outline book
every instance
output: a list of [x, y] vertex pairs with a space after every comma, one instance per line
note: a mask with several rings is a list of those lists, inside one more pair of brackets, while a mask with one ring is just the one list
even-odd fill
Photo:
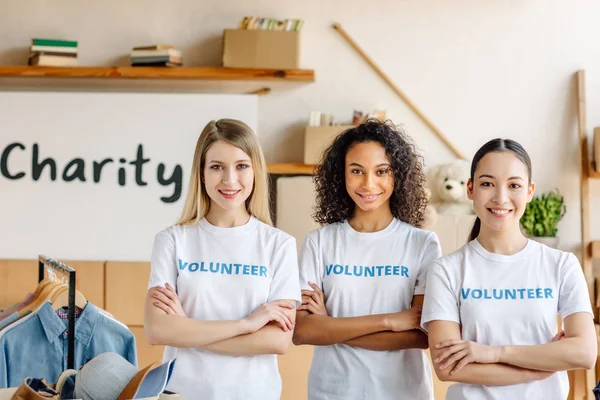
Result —
[[175, 47], [171, 45], [162, 44], [164, 45], [156, 45], [144, 46], [134, 47], [133, 49], [134, 51], [139, 50], [162, 50], [171, 49]]
[[48, 46], [32, 45], [30, 49], [33, 52], [49, 52], [64, 53], [68, 53], [77, 54], [77, 47], [54, 46]]
[[36, 55], [28, 59], [28, 65], [35, 66], [78, 66], [78, 59], [74, 57], [51, 56], [47, 55]]
[[32, 45], [41, 46], [67, 47], [75, 47], [79, 46], [77, 41], [72, 41], [55, 39], [51, 39], [33, 38], [32, 41]]
[[159, 57], [157, 56], [176, 57], [181, 58], [183, 53], [179, 50], [173, 48], [171, 49], [147, 50], [133, 50], [130, 54], [131, 57]]
[[134, 67], [180, 67], [183, 65], [180, 63], [160, 62], [155, 62], [151, 63], [132, 63], [131, 66]]
[[146, 63], [161, 62], [182, 63], [182, 59], [179, 57], [159, 56], [155, 56], [157, 57], [130, 57], [131, 63]]
[[76, 58], [78, 54], [72, 53], [52, 52], [43, 51], [41, 52], [32, 52], [29, 54], [29, 58], [31, 58], [38, 55], [57, 56], [63, 57], [67, 57]]

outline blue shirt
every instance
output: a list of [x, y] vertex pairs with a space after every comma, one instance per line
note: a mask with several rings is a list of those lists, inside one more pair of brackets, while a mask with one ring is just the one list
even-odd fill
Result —
[[19, 318], [19, 314], [18, 312], [14, 312], [4, 319], [0, 320], [0, 330], [14, 321]]
[[[0, 388], [19, 386], [26, 377], [44, 378], [48, 382], [56, 382], [60, 373], [67, 369], [68, 341], [67, 329], [69, 321], [59, 319], [50, 303], [46, 302], [29, 318], [21, 323], [4, 329], [0, 336]], [[88, 303], [75, 323], [75, 352], [74, 368], [78, 369], [88, 361], [103, 352], [117, 352], [137, 367], [137, 359], [135, 338], [132, 332], [124, 326], [101, 313], [92, 303]]]

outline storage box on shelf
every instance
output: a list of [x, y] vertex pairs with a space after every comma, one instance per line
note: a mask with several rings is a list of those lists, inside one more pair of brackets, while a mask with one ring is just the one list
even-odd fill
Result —
[[351, 128], [353, 126], [345, 125], [334, 125], [330, 126], [308, 126], [305, 128], [304, 145], [304, 163], [310, 165], [319, 163], [323, 152], [332, 142], [334, 138], [347, 129]]
[[275, 31], [259, 30], [229, 29], [224, 31], [223, 38], [223, 66], [234, 68], [261, 68], [284, 69], [297, 69], [300, 65], [300, 32], [294, 31]]

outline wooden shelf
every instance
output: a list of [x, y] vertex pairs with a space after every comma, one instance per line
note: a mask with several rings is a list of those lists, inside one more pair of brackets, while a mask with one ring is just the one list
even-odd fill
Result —
[[589, 251], [590, 253], [592, 258], [600, 258], [600, 241], [592, 241], [589, 245]]
[[276, 80], [310, 82], [314, 82], [314, 70], [289, 70], [257, 69], [210, 67], [86, 67], [51, 67], [29, 66], [0, 66], [0, 77], [44, 77], [67, 78], [92, 78], [115, 79], [165, 79], [188, 80]]
[[315, 165], [300, 164], [286, 163], [277, 163], [273, 164], [267, 164], [268, 173], [278, 175], [313, 175]]

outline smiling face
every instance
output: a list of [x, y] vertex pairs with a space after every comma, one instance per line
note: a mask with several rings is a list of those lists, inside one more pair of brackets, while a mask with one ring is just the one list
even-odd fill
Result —
[[481, 220], [482, 227], [498, 232], [519, 229], [519, 222], [525, 210], [527, 203], [531, 201], [534, 190], [534, 184], [529, 182], [529, 173], [526, 165], [511, 151], [505, 151], [499, 152], [495, 151], [487, 154], [481, 158], [474, 173], [474, 179], [468, 181], [468, 196], [472, 200], [475, 212]]
[[389, 207], [389, 201], [394, 189], [394, 177], [391, 168], [391, 164], [384, 147], [379, 142], [361, 142], [353, 145], [348, 149], [345, 159], [345, 177], [346, 189], [356, 206], [363, 211], [371, 211], [379, 209], [381, 207]]
[[245, 208], [246, 201], [250, 196], [252, 192], [254, 181], [254, 174], [250, 157], [241, 149], [224, 141], [219, 140], [213, 143], [208, 149], [206, 153], [203, 174], [204, 185], [207, 193], [211, 201], [211, 208], [217, 206], [226, 211], [236, 211], [241, 208]]

